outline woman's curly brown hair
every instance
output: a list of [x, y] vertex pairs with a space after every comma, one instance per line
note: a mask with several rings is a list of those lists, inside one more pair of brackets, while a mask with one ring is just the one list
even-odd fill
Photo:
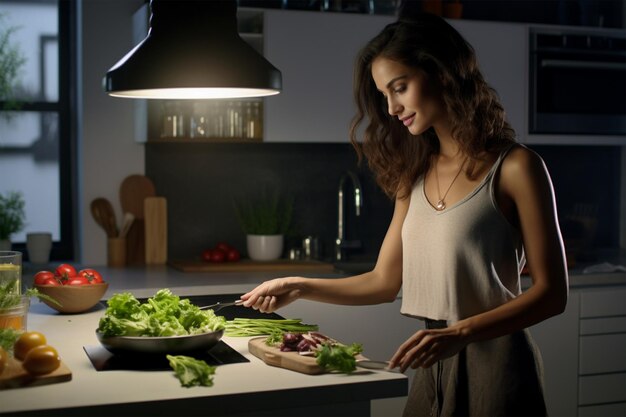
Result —
[[[452, 124], [452, 136], [459, 144], [461, 150], [469, 156], [468, 174], [471, 178], [476, 162], [484, 152], [498, 152], [515, 142], [515, 133], [505, 118], [505, 112], [494, 89], [487, 84], [479, 69], [474, 50], [464, 38], [442, 18], [423, 13], [388, 25], [360, 51], [355, 64], [354, 89], [357, 111], [352, 121], [350, 132], [351, 141], [356, 150], [360, 160], [365, 156], [378, 184], [389, 197], [407, 198], [417, 179], [428, 171], [433, 156], [439, 152], [439, 143], [433, 128], [417, 136], [411, 135], [398, 119], [389, 115], [385, 98], [377, 89], [371, 74], [371, 63], [378, 57], [390, 59], [419, 70], [426, 74], [428, 80], [437, 83]], [[370, 121], [365, 127], [362, 144], [357, 139], [359, 127], [366, 118]]]

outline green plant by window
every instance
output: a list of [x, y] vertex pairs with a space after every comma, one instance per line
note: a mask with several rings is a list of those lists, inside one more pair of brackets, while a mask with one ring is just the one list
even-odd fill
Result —
[[[19, 109], [19, 104], [13, 97], [17, 84], [18, 78], [26, 61], [17, 46], [12, 43], [12, 36], [17, 29], [16, 27], [9, 27], [6, 22], [6, 16], [0, 13], [0, 100], [3, 104], [0, 110], [14, 110]], [[4, 117], [9, 117], [5, 113]]]
[[248, 197], [246, 201], [235, 201], [235, 210], [240, 224], [244, 232], [249, 235], [283, 235], [288, 232], [292, 224], [294, 200], [290, 197], [283, 197], [277, 192], [266, 192], [255, 198]]
[[5, 194], [7, 195], [0, 194], [0, 240], [8, 240], [11, 235], [22, 230], [25, 225], [25, 210], [24, 212], [25, 203], [22, 194], [19, 192], [12, 191]]

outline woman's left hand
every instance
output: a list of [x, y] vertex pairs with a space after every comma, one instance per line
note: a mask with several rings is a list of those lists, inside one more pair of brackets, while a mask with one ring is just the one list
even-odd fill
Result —
[[400, 371], [403, 372], [410, 367], [414, 369], [419, 367], [428, 368], [440, 360], [448, 358], [456, 354], [466, 346], [468, 342], [459, 329], [453, 326], [442, 329], [430, 329], [420, 330], [414, 334], [401, 345], [391, 359], [389, 368], [400, 367]]

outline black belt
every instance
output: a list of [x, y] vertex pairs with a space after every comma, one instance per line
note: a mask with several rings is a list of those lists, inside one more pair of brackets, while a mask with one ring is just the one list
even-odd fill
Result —
[[440, 329], [448, 327], [447, 322], [446, 320], [437, 320], [425, 319], [425, 327], [428, 329]]

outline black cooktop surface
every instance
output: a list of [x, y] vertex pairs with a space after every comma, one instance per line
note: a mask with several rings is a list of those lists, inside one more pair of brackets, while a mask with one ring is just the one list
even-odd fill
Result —
[[[171, 369], [165, 355], [136, 354], [128, 355], [116, 355], [110, 352], [100, 345], [83, 346], [83, 348], [95, 369], [99, 371], [120, 370], [131, 370], [154, 371]], [[185, 355], [206, 361], [210, 365], [221, 365], [233, 363], [250, 362], [246, 358], [232, 348], [222, 340], [215, 346], [208, 351], [190, 352]], [[250, 308], [239, 306], [231, 306], [217, 310], [216, 314], [225, 317], [227, 321], [236, 318], [251, 318], [282, 319], [283, 317], [275, 313], [262, 313]], [[215, 295], [181, 296], [181, 299], [188, 298], [193, 305], [202, 306], [209, 305], [219, 302], [230, 302], [238, 299], [240, 294], [222, 294]], [[139, 298], [139, 302], [145, 302], [147, 298]]]

